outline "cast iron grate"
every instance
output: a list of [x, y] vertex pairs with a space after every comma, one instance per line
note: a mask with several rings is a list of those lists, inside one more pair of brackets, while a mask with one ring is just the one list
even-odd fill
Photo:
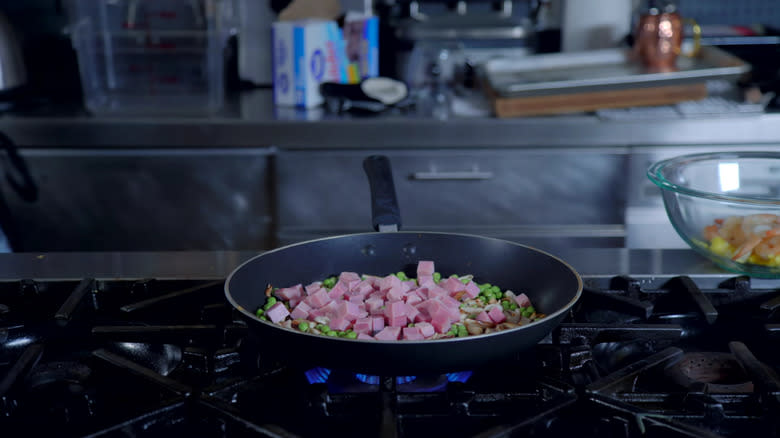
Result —
[[52, 434], [59, 436], [313, 436], [337, 432], [343, 436], [599, 436], [633, 437], [656, 436], [777, 436], [780, 399], [778, 336], [780, 332], [780, 282], [744, 278], [638, 278], [620, 277], [585, 278], [588, 287], [565, 321], [533, 351], [520, 353], [515, 360], [449, 376], [358, 376], [348, 370], [330, 370], [324, 380], [311, 383], [304, 369], [276, 362], [247, 336], [247, 327], [223, 298], [223, 281], [141, 280], [24, 281], [0, 282], [0, 428], [11, 435]]

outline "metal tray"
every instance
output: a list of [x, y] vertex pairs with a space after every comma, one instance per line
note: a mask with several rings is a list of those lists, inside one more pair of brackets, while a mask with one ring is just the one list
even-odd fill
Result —
[[657, 73], [646, 71], [640, 64], [631, 59], [630, 49], [609, 49], [579, 52], [536, 55], [520, 58], [499, 58], [487, 61], [483, 66], [483, 73], [492, 91], [501, 97], [525, 97], [646, 87], [653, 87], [701, 82], [706, 80], [735, 78], [750, 70], [750, 65], [718, 48], [705, 46], [695, 58], [679, 56], [677, 64], [678, 71]]

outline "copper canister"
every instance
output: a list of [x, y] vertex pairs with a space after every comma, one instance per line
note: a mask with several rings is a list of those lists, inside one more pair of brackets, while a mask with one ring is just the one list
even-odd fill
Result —
[[660, 12], [655, 10], [644, 14], [640, 17], [636, 34], [635, 50], [638, 57], [646, 68], [655, 71], [670, 71], [676, 69], [676, 58], [680, 55], [683, 36], [683, 21], [678, 12]]

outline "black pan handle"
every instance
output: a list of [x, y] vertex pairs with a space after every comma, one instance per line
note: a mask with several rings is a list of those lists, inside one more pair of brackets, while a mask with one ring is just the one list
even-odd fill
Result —
[[11, 166], [6, 165], [6, 179], [11, 186], [24, 201], [31, 202], [37, 201], [38, 196], [38, 187], [30, 172], [26, 162], [23, 157], [19, 154], [17, 147], [11, 139], [0, 131], [0, 145], [6, 152]]
[[372, 222], [375, 230], [380, 231], [397, 231], [401, 226], [400, 208], [398, 203], [389, 159], [385, 156], [377, 155], [373, 155], [364, 159], [363, 164], [364, 169], [368, 178], [371, 194]]

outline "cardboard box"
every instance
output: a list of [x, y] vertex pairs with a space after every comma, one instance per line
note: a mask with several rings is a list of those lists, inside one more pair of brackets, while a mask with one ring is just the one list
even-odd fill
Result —
[[312, 19], [295, 21], [282, 21], [273, 23], [272, 27], [274, 94], [275, 105], [311, 108], [322, 104], [324, 100], [318, 90], [321, 82], [347, 82], [344, 42], [341, 31], [335, 21]]

